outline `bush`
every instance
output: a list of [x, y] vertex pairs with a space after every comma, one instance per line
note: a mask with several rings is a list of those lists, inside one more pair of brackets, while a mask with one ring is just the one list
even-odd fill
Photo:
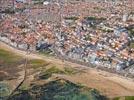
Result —
[[8, 85], [4, 83], [0, 83], [0, 98], [4, 98], [3, 99], [10, 95], [11, 91], [9, 86]]

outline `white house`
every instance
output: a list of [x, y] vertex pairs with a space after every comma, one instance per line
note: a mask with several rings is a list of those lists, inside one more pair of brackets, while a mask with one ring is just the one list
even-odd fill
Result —
[[44, 0], [43, 5], [47, 5], [51, 2], [46, 1], [45, 2]]

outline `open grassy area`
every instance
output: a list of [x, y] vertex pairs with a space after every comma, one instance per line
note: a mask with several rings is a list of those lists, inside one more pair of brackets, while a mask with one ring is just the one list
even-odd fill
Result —
[[[10, 66], [8, 65], [12, 66], [10, 65], [18, 66], [16, 65], [20, 64], [20, 63], [23, 59], [22, 65], [24, 62], [24, 58], [18, 55], [16, 55], [16, 54], [9, 51], [5, 50], [1, 48], [0, 49], [0, 65], [4, 66], [2, 65]], [[29, 67], [30, 65], [32, 68], [36, 68], [40, 67], [45, 66], [49, 63], [45, 61], [40, 59], [31, 59], [33, 60], [28, 60]]]
[[117, 97], [112, 100], [134, 100], [134, 96], [127, 96], [123, 97]]
[[9, 64], [15, 63], [23, 59], [22, 58], [22, 57], [19, 56], [11, 52], [0, 48], [0, 63], [4, 63]]
[[51, 66], [51, 68], [45, 69], [40, 73], [39, 78], [40, 79], [46, 79], [50, 78], [53, 74], [60, 74], [69, 75], [73, 75], [77, 73], [77, 70], [73, 68], [69, 67], [66, 67], [62, 70], [55, 66]]
[[130, 48], [134, 48], [134, 43], [131, 43], [130, 46]]
[[1, 70], [0, 75], [0, 81], [12, 79], [18, 76], [18, 74], [17, 74], [21, 69], [18, 68], [18, 66], [24, 63], [24, 58], [22, 58], [22, 57], [15, 54], [9, 51], [5, 50], [1, 48], [0, 49], [0, 72]]
[[52, 67], [41, 72], [39, 76], [40, 79], [47, 79], [53, 75], [51, 74], [65, 74], [65, 72], [59, 69], [55, 66], [52, 66]]
[[30, 67], [35, 69], [49, 65], [49, 63], [43, 60], [39, 59], [31, 59], [33, 60], [29, 60], [28, 63]]
[[67, 75], [72, 75], [77, 73], [77, 70], [71, 67], [66, 67], [65, 66], [64, 71]]

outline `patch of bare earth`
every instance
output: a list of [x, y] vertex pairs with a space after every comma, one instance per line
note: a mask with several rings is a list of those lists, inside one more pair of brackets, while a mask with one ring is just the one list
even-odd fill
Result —
[[12, 92], [16, 87], [17, 86], [18, 86], [23, 79], [24, 77], [24, 73], [25, 73], [23, 69], [23, 65], [15, 67], [21, 70], [18, 71], [18, 72], [14, 70], [14, 73], [16, 74], [13, 74], [9, 72], [8, 73], [6, 72], [8, 76], [9, 78], [10, 76], [10, 79], [6, 79], [2, 81], [6, 83], [9, 85], [9, 86]]
[[[133, 84], [129, 83], [125, 84], [121, 82], [120, 84], [119, 81], [121, 80], [115, 81], [117, 80], [113, 80], [109, 77], [106, 77], [102, 76], [97, 73], [95, 73], [92, 71], [87, 70], [87, 73], [83, 73], [70, 76], [62, 75], [58, 75], [58, 77], [63, 78], [75, 83], [79, 83], [85, 85], [85, 86], [94, 88], [102, 92], [102, 94], [103, 94], [109, 97], [124, 96], [134, 95], [134, 91]], [[129, 85], [130, 84], [132, 85]]]

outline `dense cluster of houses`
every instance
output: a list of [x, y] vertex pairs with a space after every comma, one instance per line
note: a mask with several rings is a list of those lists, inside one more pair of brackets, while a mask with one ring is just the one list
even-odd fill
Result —
[[[120, 71], [134, 64], [134, 49], [129, 47], [130, 42], [134, 40], [129, 36], [129, 35], [128, 31], [123, 27], [118, 27], [111, 29], [111, 31], [106, 31], [102, 30], [103, 28], [103, 24], [102, 26], [100, 25], [104, 22], [98, 23], [91, 18], [89, 18], [87, 19], [79, 22], [79, 21], [75, 23], [74, 21], [66, 20], [62, 23], [64, 23], [62, 28], [63, 28], [62, 32], [57, 35], [58, 41], [55, 42], [60, 45], [56, 47], [62, 55], [78, 60], [86, 62], [89, 62], [98, 66], [98, 67], [102, 67], [113, 68], [117, 70], [115, 71]], [[94, 27], [94, 23], [95, 25], [97, 27]]]
[[[133, 35], [134, 29], [134, 12], [132, 12], [133, 7], [133, 3], [128, 0], [122, 3], [121, 1], [115, 2], [109, 2], [106, 0], [102, 2], [98, 0], [97, 2], [93, 1], [89, 1], [83, 2], [83, 1], [59, 3], [59, 2], [53, 0], [53, 2], [45, 1], [41, 4], [34, 4], [32, 0], [16, 0], [15, 4], [17, 8], [26, 8], [22, 10], [17, 10], [14, 14], [0, 13], [0, 41], [5, 42], [14, 47], [25, 50], [37, 51], [38, 50], [46, 50], [51, 49], [52, 52], [60, 54], [63, 57], [72, 59], [78, 61], [92, 64], [98, 67], [102, 67], [120, 72], [125, 70], [128, 73], [134, 75], [134, 33]], [[25, 6], [26, 3], [32, 5], [30, 6]], [[128, 27], [131, 26], [131, 29]]]

